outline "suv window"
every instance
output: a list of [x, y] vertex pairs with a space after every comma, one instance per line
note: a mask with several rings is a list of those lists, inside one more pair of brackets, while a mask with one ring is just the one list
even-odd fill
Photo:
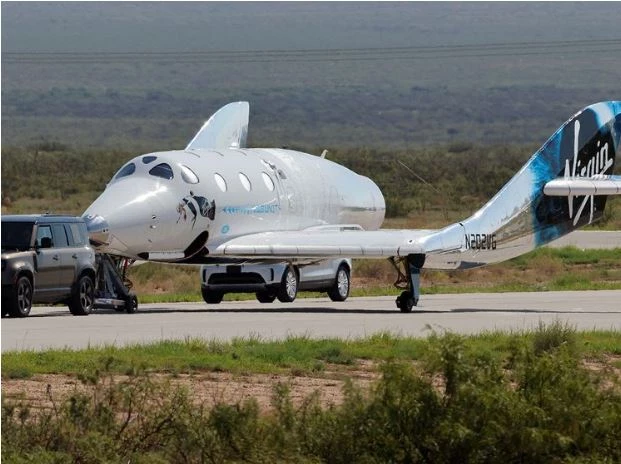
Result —
[[54, 239], [53, 244], [56, 247], [68, 247], [68, 242], [67, 235], [65, 231], [65, 228], [63, 224], [53, 224], [52, 227]]
[[3, 220], [1, 230], [1, 239], [2, 249], [10, 249], [27, 250], [30, 246], [32, 234], [32, 231], [34, 223], [30, 222], [12, 222]]
[[81, 246], [86, 245], [85, 234], [81, 231], [80, 224], [74, 223], [65, 225], [70, 245], [75, 246]]
[[37, 230], [37, 234], [36, 243], [37, 247], [42, 247], [43, 245], [42, 246], [43, 239], [48, 238], [53, 247], [52, 232], [51, 227], [48, 225], [39, 225], [38, 229]]

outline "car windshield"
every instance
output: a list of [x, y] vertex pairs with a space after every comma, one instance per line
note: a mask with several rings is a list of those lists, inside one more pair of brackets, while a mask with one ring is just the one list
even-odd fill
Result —
[[16, 222], [2, 221], [1, 234], [1, 246], [2, 250], [26, 250], [30, 248], [33, 227], [34, 223], [30, 222]]

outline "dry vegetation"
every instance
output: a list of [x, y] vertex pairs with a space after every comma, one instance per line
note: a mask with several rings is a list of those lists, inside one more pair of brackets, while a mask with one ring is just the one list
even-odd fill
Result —
[[[615, 334], [578, 334], [570, 327], [557, 323], [527, 335], [488, 335], [486, 339], [433, 334], [425, 344], [418, 343], [417, 360], [350, 359], [345, 363], [327, 364], [321, 373], [295, 372], [266, 374], [219, 372], [197, 369], [177, 374], [140, 370], [121, 375], [113, 358], [101, 364], [98, 352], [91, 352], [92, 366], [76, 376], [65, 374], [39, 374], [30, 379], [3, 380], [2, 458], [8, 462], [141, 462], [331, 462], [441, 462], [616, 462], [621, 456], [619, 437], [621, 430], [620, 347], [618, 339], [602, 350], [601, 343]], [[261, 357], [267, 346], [254, 340], [219, 350], [246, 348]], [[384, 336], [366, 341], [371, 345], [380, 343], [395, 348], [405, 341]], [[301, 347], [325, 346], [310, 340], [296, 340]], [[187, 349], [195, 351], [200, 345], [187, 343]], [[56, 361], [73, 355], [65, 351]], [[27, 360], [31, 354], [15, 354]], [[319, 352], [308, 353], [320, 360]], [[363, 342], [353, 345], [365, 350]]]

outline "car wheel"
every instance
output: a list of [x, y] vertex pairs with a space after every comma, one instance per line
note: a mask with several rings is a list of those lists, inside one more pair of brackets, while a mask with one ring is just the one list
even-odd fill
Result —
[[348, 268], [345, 264], [341, 264], [338, 269], [336, 274], [334, 283], [332, 287], [328, 292], [328, 295], [332, 301], [344, 301], [348, 298], [350, 290], [350, 273]]
[[92, 279], [87, 275], [82, 275], [79, 280], [70, 299], [68, 306], [72, 315], [88, 315], [92, 311], [94, 300], [94, 285]]
[[277, 293], [277, 297], [279, 301], [285, 303], [294, 301], [297, 295], [299, 279], [298, 275], [296, 271], [292, 266], [288, 266], [284, 271], [280, 286]]
[[256, 296], [257, 300], [261, 303], [271, 303], [276, 299], [276, 295], [272, 292], [268, 291], [258, 291], [257, 293], [256, 291]]
[[32, 284], [29, 278], [25, 276], [21, 276], [18, 280], [14, 289], [8, 312], [11, 317], [27, 317], [31, 311], [33, 294]]
[[209, 304], [218, 304], [222, 301], [223, 297], [224, 294], [222, 292], [212, 291], [208, 289], [204, 288], [201, 289], [201, 290], [204, 301]]
[[136, 295], [135, 294], [131, 294], [126, 298], [125, 309], [126, 313], [131, 314], [135, 313], [138, 307], [138, 300]]

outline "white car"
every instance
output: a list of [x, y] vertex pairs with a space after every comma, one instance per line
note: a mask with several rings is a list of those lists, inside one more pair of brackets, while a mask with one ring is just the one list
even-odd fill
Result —
[[288, 263], [227, 265], [229, 264], [203, 265], [201, 269], [201, 289], [204, 300], [210, 304], [216, 304], [221, 302], [225, 293], [238, 292], [255, 292], [258, 300], [263, 303], [272, 303], [277, 297], [280, 302], [290, 302], [294, 301], [299, 290], [327, 292], [329, 297], [334, 301], [345, 301], [349, 295], [351, 272], [351, 259], [340, 258], [309, 265], [295, 266]]

